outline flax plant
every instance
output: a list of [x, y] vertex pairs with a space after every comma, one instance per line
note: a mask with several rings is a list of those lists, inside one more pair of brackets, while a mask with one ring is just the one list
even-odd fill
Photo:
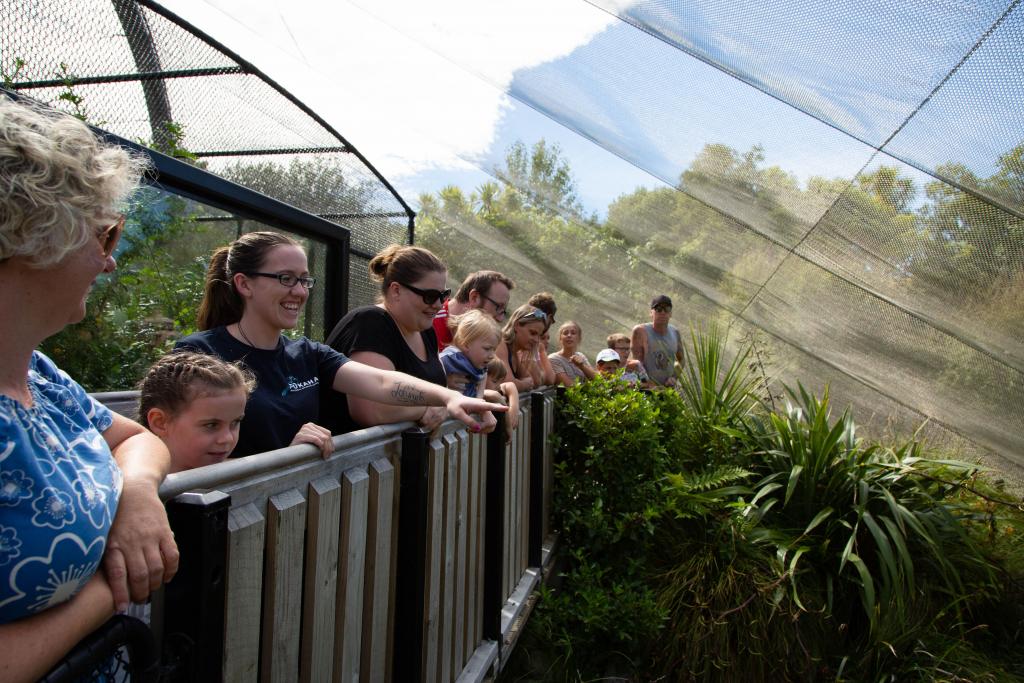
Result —
[[913, 650], [918, 634], [941, 616], [945, 624], [965, 624], [961, 607], [965, 593], [996, 592], [994, 569], [964, 530], [962, 509], [947, 498], [949, 481], [930, 474], [938, 469], [961, 482], [971, 475], [974, 465], [949, 461], [931, 461], [923, 458], [921, 444], [914, 441], [897, 449], [862, 444], [849, 411], [830, 424], [828, 389], [819, 401], [801, 386], [790, 397], [782, 414], [771, 414], [766, 421], [754, 422], [760, 462], [753, 468], [765, 472], [744, 514], [753, 526], [746, 537], [771, 549], [788, 579], [790, 600], [803, 611], [826, 613], [853, 643], [859, 641], [864, 665], [881, 651]]
[[758, 405], [757, 392], [760, 380], [750, 369], [748, 362], [752, 350], [749, 345], [741, 346], [727, 363], [727, 339], [716, 324], [706, 328], [690, 328], [691, 348], [687, 350], [682, 370], [677, 373], [677, 391], [682, 398], [688, 429], [684, 431], [686, 438], [682, 448], [699, 466], [712, 461], [717, 464], [735, 454], [738, 443], [735, 430]]

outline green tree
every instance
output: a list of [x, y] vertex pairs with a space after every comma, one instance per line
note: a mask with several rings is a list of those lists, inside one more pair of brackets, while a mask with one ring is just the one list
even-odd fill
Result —
[[208, 244], [223, 240], [214, 227], [195, 223], [196, 207], [186, 200], [151, 188], [143, 190], [126, 223], [126, 228], [116, 255], [118, 267], [114, 273], [98, 280], [87, 302], [86, 316], [82, 321], [47, 339], [40, 348], [90, 392], [131, 389], [152, 362], [166, 351], [176, 338], [195, 331], [196, 310], [202, 293]]

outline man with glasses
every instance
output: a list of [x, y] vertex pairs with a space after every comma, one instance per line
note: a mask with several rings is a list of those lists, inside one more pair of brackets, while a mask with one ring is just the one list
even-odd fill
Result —
[[677, 328], [668, 324], [672, 314], [672, 301], [667, 295], [658, 295], [651, 300], [651, 322], [633, 327], [631, 348], [632, 354], [647, 370], [650, 380], [659, 386], [671, 387], [676, 384], [674, 372], [675, 362], [684, 363], [684, 354], [681, 336]]
[[514, 286], [514, 282], [506, 276], [498, 272], [490, 270], [482, 270], [470, 274], [463, 282], [452, 299], [447, 300], [435, 317], [433, 323], [437, 338], [439, 352], [451, 343], [454, 331], [449, 325], [449, 318], [460, 315], [470, 310], [480, 309], [500, 324], [504, 321], [510, 297], [510, 293]]

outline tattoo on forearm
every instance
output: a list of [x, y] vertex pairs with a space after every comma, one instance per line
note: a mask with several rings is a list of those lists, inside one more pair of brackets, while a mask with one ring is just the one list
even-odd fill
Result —
[[397, 382], [391, 392], [391, 396], [400, 403], [411, 405], [425, 405], [426, 401], [422, 390], [417, 389], [402, 382]]

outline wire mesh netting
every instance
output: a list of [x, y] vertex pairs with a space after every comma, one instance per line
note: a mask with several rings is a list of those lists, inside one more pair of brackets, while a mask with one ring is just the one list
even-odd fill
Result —
[[[559, 302], [558, 320], [579, 320], [588, 354], [602, 347], [605, 336], [649, 319], [647, 304], [655, 293], [669, 294], [675, 302], [673, 323], [682, 329], [715, 321], [729, 327], [733, 342], [755, 339], [777, 394], [782, 384], [831, 389], [833, 400], [882, 433], [909, 433], [925, 422], [932, 440], [985, 457], [1018, 480], [1024, 460], [1021, 414], [1024, 397], [1024, 108], [1024, 11], [1019, 0], [965, 3], [931, 1], [828, 3], [793, 0], [694, 2], [602, 0], [553, 3], [551, 13], [571, 10], [579, 22], [603, 26], [571, 49], [505, 75], [501, 66], [542, 27], [540, 15], [513, 22], [474, 22], [468, 14], [438, 9], [427, 23], [400, 0], [346, 3], [392, 31], [396, 40], [379, 48], [399, 52], [412, 44], [461, 69], [465, 83], [439, 80], [435, 87], [477, 92], [490, 87], [501, 99], [501, 118], [485, 150], [451, 150], [488, 182], [422, 195], [417, 241], [448, 260], [452, 285], [474, 269], [495, 268], [516, 279], [513, 305], [544, 289]], [[344, 146], [273, 88], [236, 70], [237, 63], [145, 6], [139, 8], [160, 60], [139, 70], [211, 70], [211, 75], [168, 81], [173, 120], [187, 122], [185, 145], [214, 170], [352, 228], [350, 304], [369, 303], [376, 291], [364, 276], [367, 255], [408, 236], [402, 208], [355, 156], [329, 148]], [[2, 1], [4, 70], [19, 55], [27, 60], [15, 81], [51, 83], [30, 93], [69, 108], [60, 74], [91, 75], [134, 72], [139, 61], [111, 4]], [[90, 116], [125, 137], [154, 139], [152, 95], [136, 80], [74, 86]], [[289, 182], [279, 183], [261, 169], [268, 157], [242, 154], [269, 147], [289, 152], [271, 158]], [[307, 55], [321, 55], [297, 21], [290, 25]], [[594, 208], [591, 186], [600, 184], [607, 204]], [[40, 32], [46, 26], [46, 45], [25, 43]], [[292, 11], [310, 11], [314, 3], [300, 0]], [[341, 73], [327, 87], [343, 88]]]
[[191, 155], [203, 168], [353, 230], [354, 243], [370, 254], [389, 244], [408, 241], [411, 211], [397, 193], [341, 137], [245, 63], [206, 41], [186, 24], [142, 2], [97, 0], [82, 2], [3, 1], [0, 5], [3, 38], [0, 59], [8, 87], [58, 108], [80, 115], [91, 123], [130, 140], [139, 141], [176, 156]]
[[[550, 289], [561, 303], [559, 319], [580, 319], [592, 352], [609, 332], [622, 332], [647, 319], [646, 302], [660, 291], [675, 297], [674, 322], [682, 328], [717, 321], [731, 326], [737, 341], [755, 329], [762, 340], [776, 387], [800, 381], [821, 391], [827, 383], [838, 406], [850, 405], [881, 432], [906, 434], [925, 422], [934, 441], [992, 459], [1002, 470], [1021, 461], [1022, 335], [1024, 140], [1021, 8], [1018, 3], [845, 3], [835, 7], [809, 2], [596, 2], [590, 5], [619, 19], [564, 57], [516, 72], [507, 87], [485, 66], [461, 60], [467, 69], [510, 95], [502, 139], [531, 141], [529, 131], [545, 130], [544, 140], [572, 169], [597, 165], [610, 177], [636, 178], [636, 168], [650, 174], [640, 187], [624, 185], [603, 219], [590, 217], [560, 196], [551, 201], [537, 191], [537, 176], [510, 174], [514, 160], [500, 143], [472, 160], [504, 188], [514, 188], [559, 222], [563, 234], [532, 249], [505, 227], [508, 242], [496, 245], [479, 214], [442, 192], [423, 207], [421, 217], [436, 218], [443, 239], [469, 236], [477, 263], [500, 264], [528, 291]], [[374, 13], [388, 18], [398, 31], [451, 60], [457, 22], [444, 22], [441, 42], [403, 20], [396, 4], [374, 4]], [[496, 191], [482, 186], [465, 197], [469, 205]], [[420, 238], [440, 246], [425, 229]]]

